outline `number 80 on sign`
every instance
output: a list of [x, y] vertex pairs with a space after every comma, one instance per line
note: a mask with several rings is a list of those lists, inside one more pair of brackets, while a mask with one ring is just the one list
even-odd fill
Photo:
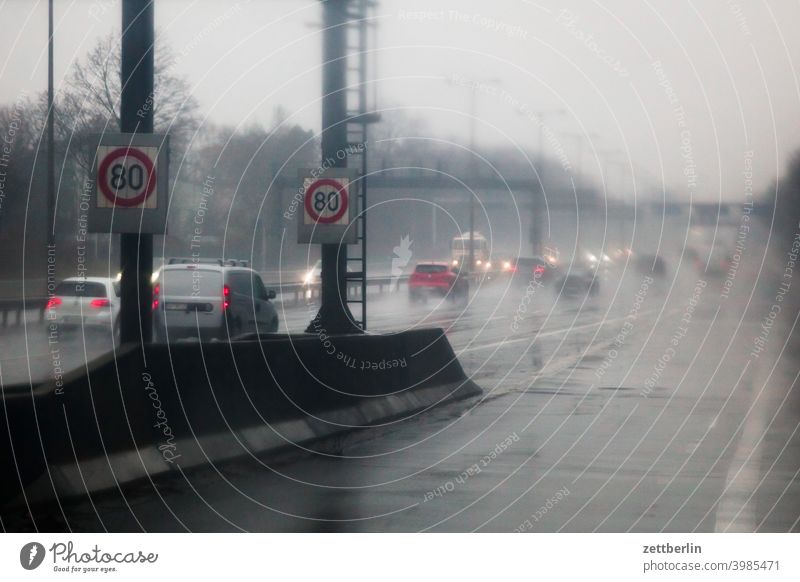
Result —
[[349, 225], [349, 178], [342, 178], [332, 179], [320, 179], [316, 180], [308, 179], [304, 181], [305, 194], [304, 199], [304, 225]]
[[97, 208], [137, 208], [154, 209], [158, 207], [156, 187], [157, 181], [156, 171], [158, 148], [145, 146], [127, 147], [99, 146], [98, 151], [97, 182], [99, 193], [97, 200]]

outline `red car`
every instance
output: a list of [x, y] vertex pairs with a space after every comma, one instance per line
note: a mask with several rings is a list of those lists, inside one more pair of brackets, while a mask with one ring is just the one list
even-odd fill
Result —
[[417, 264], [409, 280], [409, 297], [412, 302], [426, 299], [428, 295], [433, 294], [448, 298], [452, 300], [466, 298], [468, 294], [468, 281], [459, 274], [458, 270], [451, 270], [449, 264], [442, 262], [427, 262]]

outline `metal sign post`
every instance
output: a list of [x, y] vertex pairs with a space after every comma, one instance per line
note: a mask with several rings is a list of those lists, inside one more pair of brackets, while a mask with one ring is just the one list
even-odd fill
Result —
[[[122, 84], [120, 114], [121, 132], [139, 135], [153, 133], [154, 84], [154, 0], [122, 0], [121, 75]], [[152, 292], [150, 280], [153, 268], [153, 234], [137, 231], [122, 234], [120, 243], [121, 281], [121, 294], [120, 329], [122, 342], [150, 342], [152, 338]]]
[[[347, 124], [348, 118], [346, 92], [347, 88], [347, 44], [348, 0], [328, 0], [323, 3], [323, 45], [322, 114], [322, 158], [324, 167], [328, 166], [327, 160], [331, 160], [330, 168], [325, 172], [326, 178], [333, 169], [343, 169], [347, 167]], [[346, 277], [347, 249], [343, 241], [323, 242], [321, 252], [322, 265], [321, 280], [321, 308], [306, 330], [310, 333], [318, 333], [323, 329], [330, 333], [358, 333], [362, 331], [356, 324], [347, 304], [347, 281]], [[330, 212], [335, 213], [339, 210], [323, 209], [320, 216], [330, 218]], [[354, 199], [347, 204], [356, 207]]]

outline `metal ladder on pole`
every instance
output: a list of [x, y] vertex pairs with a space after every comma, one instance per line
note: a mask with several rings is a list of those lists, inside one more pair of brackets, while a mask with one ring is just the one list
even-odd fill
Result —
[[[367, 179], [368, 170], [367, 159], [367, 126], [377, 120], [375, 115], [370, 113], [368, 78], [368, 51], [370, 30], [372, 26], [369, 17], [371, 10], [375, 5], [374, 0], [351, 0], [348, 12], [348, 32], [347, 97], [348, 119], [347, 123], [348, 159], [348, 166], [358, 170], [357, 220], [355, 226], [357, 234], [357, 244], [348, 249], [347, 298], [348, 305], [357, 306], [361, 309], [351, 308], [352, 314], [360, 313], [360, 318], [353, 322], [363, 330], [367, 329]], [[352, 265], [356, 270], [349, 270]], [[349, 256], [352, 251], [355, 256]]]

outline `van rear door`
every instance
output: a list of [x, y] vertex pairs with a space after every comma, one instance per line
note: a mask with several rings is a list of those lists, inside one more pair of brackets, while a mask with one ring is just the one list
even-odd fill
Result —
[[169, 334], [170, 328], [183, 331], [190, 329], [196, 329], [198, 333], [221, 330], [224, 307], [223, 284], [221, 271], [213, 269], [206, 269], [193, 265], [187, 265], [179, 269], [163, 269], [161, 278], [159, 291], [160, 307], [163, 311], [165, 325]]

